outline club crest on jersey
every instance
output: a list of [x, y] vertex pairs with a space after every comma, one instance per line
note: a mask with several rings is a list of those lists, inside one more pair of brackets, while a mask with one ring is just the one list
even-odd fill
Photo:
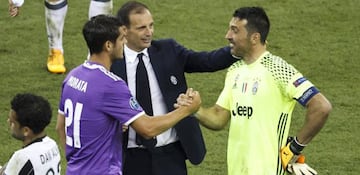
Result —
[[173, 85], [177, 85], [178, 82], [176, 77], [172, 75], [170, 78], [170, 80]]
[[129, 104], [132, 109], [137, 110], [141, 110], [141, 107], [135, 98], [136, 97], [131, 97], [129, 100]]
[[297, 87], [307, 80], [305, 77], [302, 77], [293, 82], [293, 84], [296, 88]]
[[258, 91], [259, 85], [261, 81], [262, 80], [258, 77], [257, 77], [253, 79], [254, 82], [252, 88], [252, 94], [255, 95], [256, 95], [256, 94]]
[[252, 94], [255, 95], [256, 94], [258, 90], [259, 82], [257, 81], [255, 82], [254, 83], [252, 89]]

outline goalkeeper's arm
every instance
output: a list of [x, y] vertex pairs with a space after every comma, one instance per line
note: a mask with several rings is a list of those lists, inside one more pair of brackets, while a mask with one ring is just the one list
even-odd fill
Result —
[[[224, 128], [230, 119], [230, 111], [216, 104], [210, 108], [206, 108], [200, 107], [199, 110], [195, 113], [195, 117], [199, 120], [200, 124], [209, 129], [214, 130], [220, 130]], [[177, 103], [174, 104], [174, 107], [177, 108], [181, 106], [185, 106], [189, 105], [190, 102], [191, 104], [191, 98], [189, 102], [189, 97], [191, 97], [191, 94], [192, 90], [190, 87], [185, 94], [183, 93], [179, 95], [177, 99]]]
[[215, 105], [209, 108], [206, 108], [200, 107], [195, 116], [197, 118], [201, 125], [209, 129], [214, 130], [220, 130], [224, 128], [229, 121], [230, 119], [230, 111], [227, 110], [216, 104]]
[[300, 103], [305, 106], [306, 106], [307, 110], [306, 115], [305, 122], [304, 124], [298, 133], [296, 137], [288, 143], [280, 151], [280, 156], [283, 168], [286, 169], [289, 164], [295, 163], [297, 159], [301, 152], [304, 148], [313, 138], [321, 129], [324, 125], [332, 108], [330, 103], [323, 94], [317, 91], [318, 92], [307, 100], [306, 104]]
[[318, 133], [322, 128], [326, 122], [327, 119], [332, 108], [332, 107], [329, 101], [320, 93], [318, 93], [312, 97], [305, 105], [306, 109], [305, 123], [304, 124], [296, 135], [299, 142], [300, 143], [305, 145], [309, 143]]

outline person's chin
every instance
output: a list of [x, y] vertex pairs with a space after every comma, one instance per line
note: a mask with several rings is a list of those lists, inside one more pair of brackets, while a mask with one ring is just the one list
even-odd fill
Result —
[[143, 44], [144, 48], [149, 48], [151, 46], [151, 42], [147, 42]]

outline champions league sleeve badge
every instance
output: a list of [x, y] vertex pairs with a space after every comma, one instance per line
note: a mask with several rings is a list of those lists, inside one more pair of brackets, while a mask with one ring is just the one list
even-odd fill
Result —
[[131, 97], [129, 100], [129, 104], [131, 108], [132, 109], [136, 110], [141, 111], [142, 109], [140, 105], [137, 101], [135, 97]]

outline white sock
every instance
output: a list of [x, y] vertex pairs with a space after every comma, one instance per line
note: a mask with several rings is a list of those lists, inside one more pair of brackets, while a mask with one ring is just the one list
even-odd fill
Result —
[[108, 2], [101, 1], [91, 0], [89, 8], [89, 14], [88, 12], [89, 18], [89, 19], [94, 16], [96, 16], [100, 14], [112, 14], [113, 4], [112, 0], [106, 1]]
[[45, 9], [46, 27], [48, 36], [49, 48], [52, 49], [58, 49], [62, 51], [63, 53], [63, 46], [62, 42], [63, 38], [62, 39], [65, 19], [66, 14], [68, 9], [67, 0], [61, 0], [54, 2], [49, 2], [49, 0], [45, 0]]

